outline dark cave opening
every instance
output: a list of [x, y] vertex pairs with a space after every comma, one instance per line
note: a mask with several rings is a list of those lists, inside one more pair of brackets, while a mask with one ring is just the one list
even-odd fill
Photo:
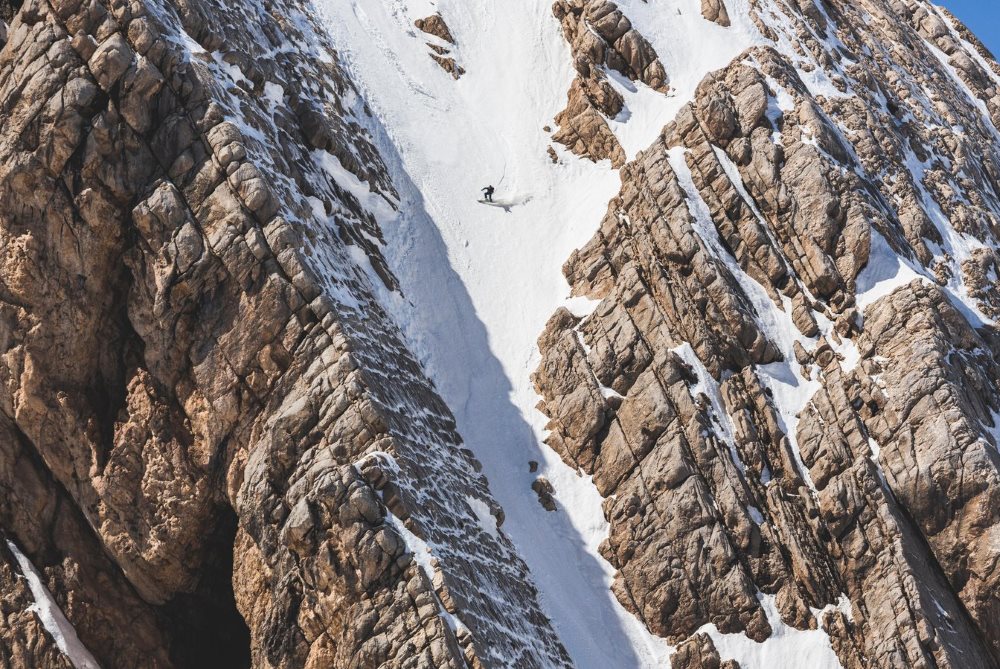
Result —
[[171, 659], [179, 669], [248, 669], [251, 663], [250, 644], [250, 632], [236, 605], [232, 584], [233, 550], [238, 520], [232, 509], [221, 512], [220, 521], [207, 547], [208, 553], [198, 587], [194, 592], [179, 595], [164, 606], [164, 612], [170, 623], [172, 635]]

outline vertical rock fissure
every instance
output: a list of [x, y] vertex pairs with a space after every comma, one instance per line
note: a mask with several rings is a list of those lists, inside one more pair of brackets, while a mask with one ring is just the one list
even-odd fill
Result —
[[[180, 594], [156, 610], [163, 621], [161, 627], [170, 639], [169, 655], [176, 666], [191, 669], [245, 669], [250, 666], [250, 633], [245, 621], [237, 608], [232, 584], [233, 568], [233, 554], [237, 525], [236, 513], [230, 508], [222, 504], [214, 531], [206, 541], [206, 557], [193, 592]], [[61, 483], [53, 476], [30, 439], [10, 420], [23, 457], [29, 458], [37, 471], [45, 472], [57, 492], [56, 503], [68, 513], [76, 513], [75, 505], [62, 503], [72, 498]], [[43, 547], [41, 554], [28, 556], [38, 565], [59, 564], [62, 558], [54, 543]], [[100, 543], [100, 535], [93, 533], [94, 543]], [[79, 629], [83, 642], [88, 643], [83, 630]], [[89, 523], [83, 522], [83, 526], [90, 528]]]

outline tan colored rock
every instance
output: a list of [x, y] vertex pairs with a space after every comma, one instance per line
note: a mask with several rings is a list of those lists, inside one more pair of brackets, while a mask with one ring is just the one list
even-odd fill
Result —
[[671, 656], [671, 666], [677, 669], [739, 669], [739, 664], [731, 660], [722, 662], [711, 638], [703, 634], [697, 634], [678, 646], [676, 653]]
[[[543, 358], [534, 378], [551, 431], [548, 443], [568, 463], [592, 475], [612, 530], [601, 552], [617, 570], [613, 591], [653, 631], [701, 659], [696, 625], [741, 608], [714, 604], [717, 588], [773, 593], [784, 622], [802, 629], [817, 624], [810, 610], [827, 608], [821, 621], [844, 667], [888, 666], [991, 667], [999, 660], [992, 631], [994, 562], [985, 540], [1000, 520], [995, 508], [997, 460], [989, 455], [997, 401], [996, 330], [952, 306], [959, 298], [918, 281], [863, 309], [855, 304], [859, 275], [869, 270], [876, 242], [916, 261], [944, 287], [959, 282], [984, 315], [995, 309], [995, 198], [998, 170], [986, 114], [961, 86], [984, 102], [992, 97], [973, 53], [956, 38], [956, 30], [914, 0], [898, 0], [891, 9], [873, 2], [796, 5], [791, 30], [757, 21], [766, 35], [780, 30], [811, 63], [796, 69], [777, 50], [757, 48], [703, 81], [693, 99], [650, 147], [621, 169], [622, 187], [593, 239], [573, 253], [563, 269], [575, 293], [601, 302], [584, 321], [557, 313], [538, 342]], [[808, 339], [784, 352], [755, 333], [756, 315], [744, 313], [744, 282], [755, 281]], [[719, 416], [711, 398], [673, 390], [664, 351], [692, 351], [717, 383], [725, 416]], [[780, 358], [813, 385], [792, 433], [762, 367]], [[961, 264], [941, 249], [947, 242], [930, 197], [955, 229], [984, 243]], [[724, 530], [724, 541], [703, 541], [702, 554], [671, 559], [695, 532], [678, 517]], [[971, 127], [973, 141], [897, 120], [908, 115]], [[833, 87], [856, 95], [813, 96], [801, 77], [818, 69], [829, 73]], [[834, 28], [854, 55], [850, 64], [815, 38]], [[727, 623], [750, 634], [767, 635], [748, 608]], [[917, 36], [917, 31], [944, 52], [959, 74], [960, 84]], [[691, 225], [692, 199], [715, 230]], [[880, 54], [865, 49], [891, 32], [892, 49]], [[717, 575], [711, 586], [691, 577], [699, 567]], [[913, 154], [928, 165], [922, 175], [909, 172]], [[756, 508], [764, 522], [748, 522], [743, 510]], [[851, 613], [830, 607], [846, 594]], [[636, 470], [642, 472], [640, 489], [629, 487]], [[918, 92], [935, 88], [932, 101]], [[690, 170], [689, 186], [677, 175]]]
[[[572, 49], [578, 70], [604, 64], [633, 80], [640, 80], [652, 88], [666, 92], [668, 83], [665, 71], [651, 45], [632, 25], [614, 3], [609, 0], [558, 0], [553, 6], [553, 13], [561, 22], [564, 34]], [[588, 76], [586, 72], [581, 71], [581, 75]]]
[[[569, 659], [542, 611], [526, 568], [507, 539], [467, 520], [471, 495], [503, 517], [450, 415], [367, 283], [351, 272], [346, 246], [367, 255], [390, 290], [396, 282], [379, 250], [382, 235], [373, 215], [314, 163], [312, 151], [326, 151], [389, 202], [396, 197], [388, 172], [356, 113], [334, 103], [355, 91], [313, 15], [291, 0], [250, 16], [246, 4], [199, 0], [161, 14], [139, 3], [106, 5], [28, 0], [0, 57], [0, 96], [9, 101], [0, 130], [0, 440], [0, 525], [36, 564], [82, 640], [104, 667], [180, 667], [236, 663], [254, 667], [493, 666], [503, 657], [521, 657], [531, 666], [569, 667]], [[27, 666], [62, 667], [12, 580], [0, 573], [12, 607], [0, 626], [0, 646]], [[248, 82], [223, 87], [205, 61], [185, 48], [193, 40], [241, 70]], [[442, 548], [431, 575], [413, 561], [406, 532]], [[351, 220], [329, 236], [313, 201]], [[258, 37], [304, 44], [308, 31], [311, 48], [276, 53]], [[266, 81], [283, 81], [284, 95], [274, 107], [259, 94]], [[359, 470], [366, 457], [378, 461], [381, 473], [367, 480]], [[441, 444], [441, 459], [427, 457], [425, 443]], [[461, 643], [447, 621], [463, 620]], [[415, 406], [427, 417], [417, 425], [410, 419]], [[35, 142], [18, 140], [29, 126]], [[251, 19], [261, 32], [243, 30]]]
[[460, 78], [465, 72], [464, 68], [463, 68], [457, 64], [454, 58], [442, 56], [435, 54], [431, 54], [431, 58], [437, 63], [456, 80]]
[[702, 15], [708, 20], [719, 24], [724, 27], [729, 27], [731, 23], [727, 8], [724, 0], [702, 0], [701, 5]]
[[551, 483], [544, 477], [538, 477], [532, 483], [531, 488], [537, 494], [539, 502], [546, 510], [552, 512], [557, 510], [557, 506], [554, 497], [555, 490]]
[[428, 34], [433, 35], [441, 39], [450, 44], [455, 44], [455, 41], [443, 17], [439, 14], [435, 14], [425, 18], [416, 20], [415, 25], [418, 29]]
[[[454, 45], [455, 41], [443, 17], [439, 14], [435, 14], [426, 18], [415, 20], [415, 26], [427, 34], [437, 37], [448, 44]], [[456, 80], [465, 73], [465, 69], [459, 65], [454, 57], [449, 55], [451, 51], [447, 48], [433, 43], [426, 44], [432, 50], [430, 57]]]
[[561, 22], [563, 33], [573, 52], [574, 64], [579, 76], [575, 78], [568, 94], [568, 107], [555, 118], [560, 129], [553, 138], [575, 153], [593, 160], [611, 159], [613, 167], [620, 167], [625, 161], [624, 153], [606, 121], [617, 116], [623, 110], [624, 100], [607, 79], [601, 67], [607, 66], [634, 81], [641, 81], [652, 88], [665, 93], [669, 88], [665, 69], [649, 42], [636, 30], [611, 0], [557, 0], [553, 6], [553, 14]]
[[565, 146], [576, 154], [587, 157], [594, 161], [609, 159], [613, 167], [621, 167], [625, 161], [624, 151], [605, 119], [597, 110], [584, 90], [584, 81], [578, 77], [571, 86], [568, 96], [569, 100], [567, 108], [556, 116], [555, 121], [559, 128], [553, 136], [553, 140]]
[[73, 669], [73, 664], [60, 650], [34, 608], [35, 600], [17, 561], [5, 543], [0, 546], [0, 590], [3, 594], [0, 600], [0, 652], [6, 665], [13, 667], [36, 667], [40, 669]]
[[962, 263], [962, 277], [972, 296], [978, 300], [981, 309], [988, 317], [996, 319], [1000, 316], [1000, 261], [995, 253], [986, 248], [981, 248], [973, 251], [970, 258]]
[[91, 57], [88, 64], [98, 83], [105, 92], [109, 91], [112, 86], [123, 76], [131, 64], [134, 56], [132, 50], [120, 33], [116, 33], [109, 38], [102, 42]]

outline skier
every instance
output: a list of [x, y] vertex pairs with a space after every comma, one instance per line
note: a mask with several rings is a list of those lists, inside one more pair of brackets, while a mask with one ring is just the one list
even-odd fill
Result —
[[486, 202], [493, 202], [492, 197], [495, 191], [494, 186], [490, 185], [480, 190], [484, 192]]

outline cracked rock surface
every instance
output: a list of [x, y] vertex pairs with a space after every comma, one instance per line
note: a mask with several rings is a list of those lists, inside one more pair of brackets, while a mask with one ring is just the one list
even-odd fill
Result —
[[[792, 48], [756, 47], [702, 81], [695, 96], [654, 143], [621, 169], [621, 186], [595, 236], [568, 259], [563, 270], [575, 294], [597, 302], [591, 313], [556, 312], [539, 340], [542, 362], [534, 377], [551, 430], [547, 443], [570, 465], [594, 477], [611, 530], [602, 552], [615, 569], [614, 594], [654, 633], [680, 646], [674, 658], [681, 667], [720, 666], [710, 640], [696, 635], [706, 623], [762, 642], [773, 632], [757, 601], [760, 595], [774, 596], [783, 622], [802, 630], [822, 624], [843, 667], [996, 667], [1000, 661], [996, 588], [1000, 513], [996, 427], [1000, 397], [996, 314], [1000, 151], [995, 128], [996, 62], [956, 19], [921, 2], [773, 3], [760, 0], [753, 6], [760, 31]], [[913, 280], [873, 294], [871, 278], [897, 255], [916, 267]], [[725, 5], [705, 1], [704, 16], [721, 23]], [[814, 91], [817, 70], [831, 81], [823, 95]], [[970, 130], [967, 136], [941, 131], [957, 122]], [[834, 606], [842, 595], [850, 609]]]
[[[0, 668], [68, 669], [81, 666], [42, 610], [22, 553], [83, 645], [105, 669], [210, 667], [270, 669], [567, 668], [575, 666], [528, 565], [503, 529], [505, 513], [447, 407], [384, 302], [406, 297], [386, 255], [385, 213], [410, 206], [386, 137], [374, 136], [367, 91], [352, 80], [314, 4], [306, 0], [0, 0]], [[758, 32], [751, 47], [706, 77], [641, 153], [627, 156], [619, 136], [633, 95], [670, 96], [675, 55], [612, 0], [558, 0], [543, 15], [559, 41], [569, 93], [544, 138], [554, 171], [574, 162], [616, 173], [621, 185], [562, 267], [574, 299], [553, 312], [529, 357], [549, 448], [597, 494], [607, 536], [589, 548], [611, 582], [608, 605], [666, 646], [674, 669], [739, 669], [732, 642], [763, 644], [800, 632], [816, 633], [844, 668], [995, 669], [1000, 666], [1000, 158], [1000, 64], [957, 18], [923, 0], [704, 0], [690, 5], [703, 25], [722, 32], [748, 20]], [[445, 9], [404, 26], [431, 72], [460, 92], [474, 74], [463, 14]], [[571, 502], [536, 459], [523, 476], [523, 493], [540, 517], [558, 520]]]
[[560, 21], [564, 37], [569, 44], [574, 58], [573, 64], [577, 74], [569, 90], [567, 107], [555, 117], [559, 129], [552, 138], [576, 154], [595, 161], [609, 159], [614, 167], [621, 167], [625, 160], [624, 151], [606, 121], [622, 112], [624, 102], [622, 95], [610, 84], [605, 68], [609, 68], [632, 81], [640, 81], [651, 88], [665, 93], [669, 89], [667, 74], [653, 47], [632, 25], [615, 3], [608, 0], [556, 0], [552, 9], [554, 16]]
[[[512, 657], [523, 667], [569, 666], [568, 658], [540, 607], [528, 571], [505, 536], [478, 523], [469, 499], [503, 518], [472, 455], [463, 447], [451, 416], [376, 300], [370, 278], [346, 258], [356, 249], [388, 290], [397, 286], [378, 249], [381, 234], [371, 212], [321, 167], [330, 156], [392, 207], [397, 197], [381, 159], [359, 121], [368, 111], [332, 56], [332, 46], [304, 4], [278, 3], [263, 11], [241, 3], [30, 0], [14, 15], [0, 61], [0, 380], [0, 527], [36, 566], [82, 642], [104, 667], [488, 667]], [[67, 667], [68, 663], [30, 608], [23, 581], [0, 551], [4, 609], [0, 637], [6, 667]], [[434, 565], [421, 563], [422, 544], [436, 546]]]

